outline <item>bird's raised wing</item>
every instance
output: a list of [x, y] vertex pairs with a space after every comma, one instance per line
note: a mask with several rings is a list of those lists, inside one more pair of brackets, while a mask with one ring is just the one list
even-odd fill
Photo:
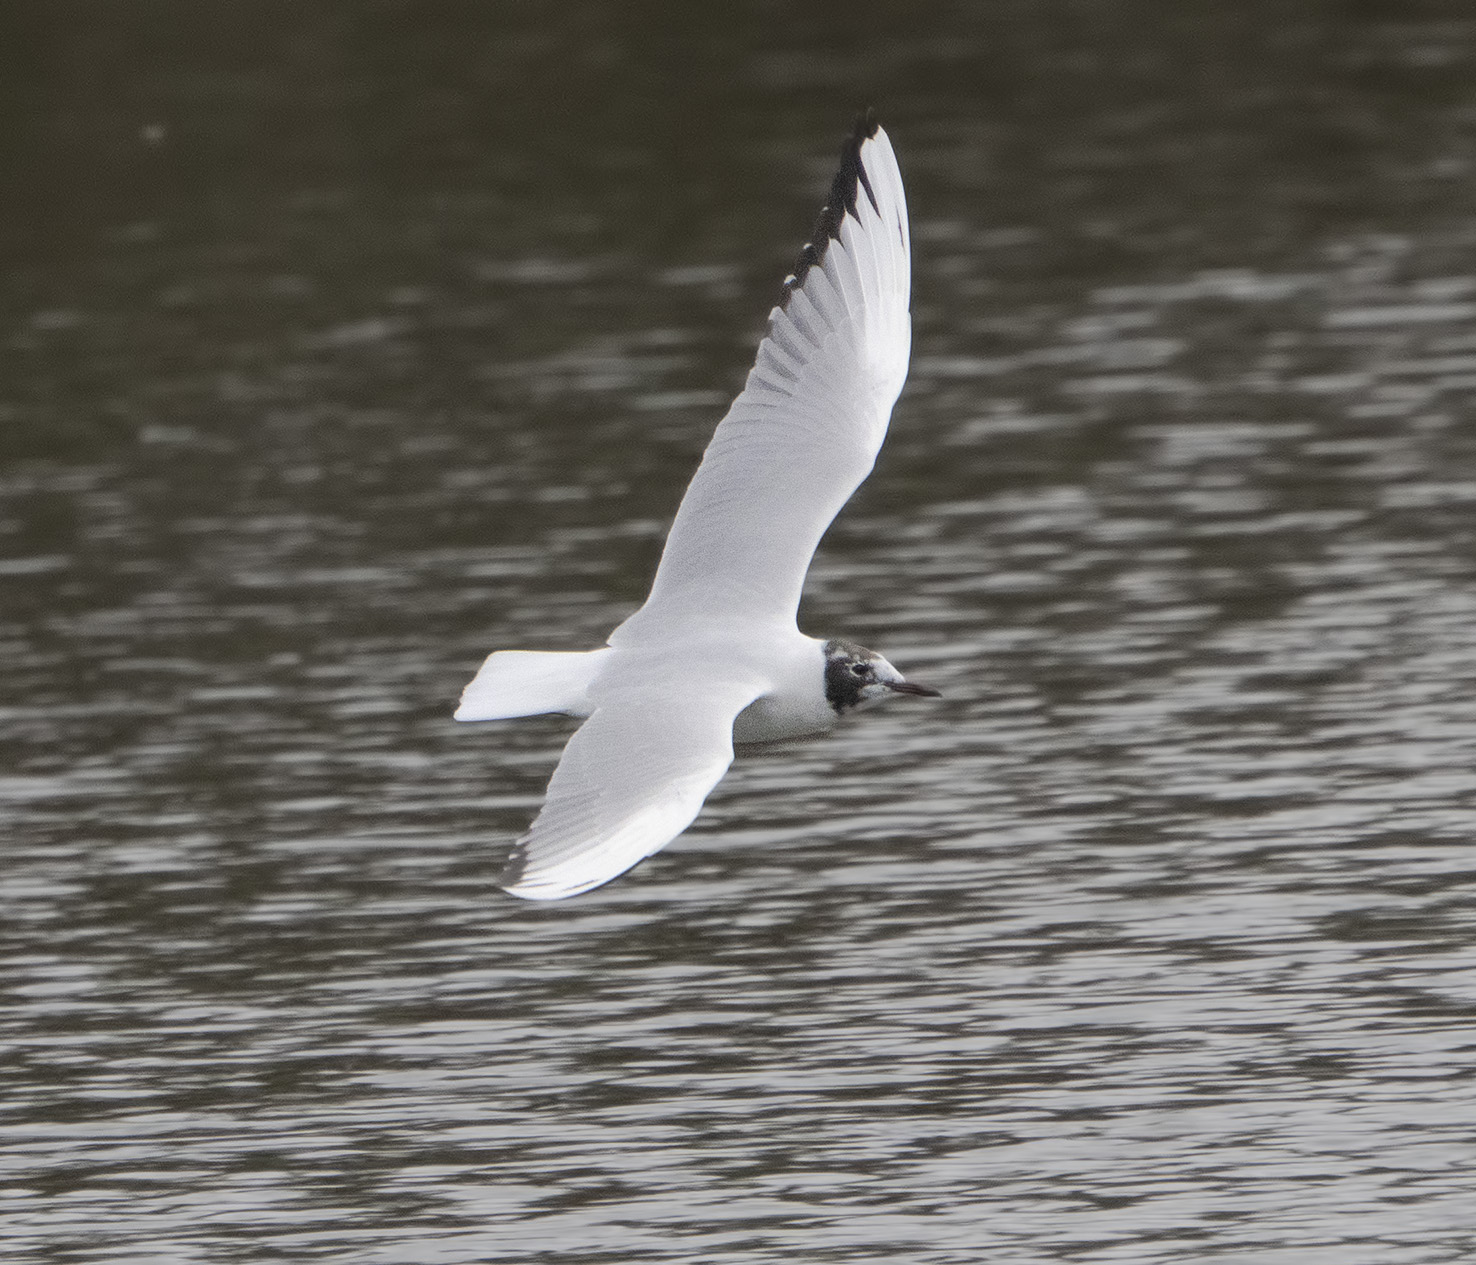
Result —
[[661, 848], [687, 828], [733, 759], [732, 730], [735, 717], [763, 691], [762, 683], [715, 680], [709, 675], [667, 672], [658, 683], [636, 674], [619, 688], [600, 691], [595, 711], [571, 738], [549, 784], [544, 806], [528, 831], [518, 841], [497, 883], [511, 894], [527, 899], [550, 900], [574, 895], [609, 881]]
[[679, 508], [648, 600], [609, 640], [616, 645], [729, 616], [746, 620], [793, 620], [812, 555], [829, 524], [872, 467], [906, 374], [910, 350], [910, 240], [902, 181], [890, 142], [869, 111], [858, 123], [844, 150], [831, 195], [770, 320], [744, 389], [721, 421]]

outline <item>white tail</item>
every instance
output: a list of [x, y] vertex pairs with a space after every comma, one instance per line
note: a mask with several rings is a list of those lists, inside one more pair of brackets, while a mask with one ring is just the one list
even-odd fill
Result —
[[459, 721], [482, 721], [558, 712], [587, 717], [592, 709], [586, 692], [603, 666], [603, 657], [611, 652], [608, 647], [588, 652], [556, 652], [502, 651], [491, 654], [464, 690], [454, 718]]

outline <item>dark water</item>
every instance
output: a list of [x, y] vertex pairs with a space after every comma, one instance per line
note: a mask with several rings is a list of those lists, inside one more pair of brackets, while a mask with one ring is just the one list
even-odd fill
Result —
[[[0, 406], [0, 1044], [0, 1240], [7, 1260], [47, 1262], [1201, 1262], [1389, 1265], [1476, 1259], [1476, 132], [1476, 13], [1457, 3], [1009, 4], [796, 14], [781, 6], [532, 6], [10, 5], [2, 44], [4, 318]], [[535, 808], [568, 722], [455, 727], [455, 695], [490, 648], [593, 646], [643, 595], [668, 519], [812, 216], [851, 111], [876, 101], [909, 178], [917, 259], [915, 366], [881, 463], [816, 560], [804, 624], [875, 645], [949, 698], [872, 714], [826, 739], [744, 756], [690, 833], [622, 881], [569, 904], [529, 908], [490, 888], [503, 848]]]

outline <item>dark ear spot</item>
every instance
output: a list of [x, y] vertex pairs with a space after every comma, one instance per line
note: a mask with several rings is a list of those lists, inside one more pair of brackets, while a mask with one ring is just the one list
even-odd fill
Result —
[[859, 705], [866, 680], [865, 675], [858, 675], [854, 669], [865, 666], [843, 657], [834, 656], [827, 658], [825, 670], [825, 689], [827, 701], [837, 714], [841, 715]]

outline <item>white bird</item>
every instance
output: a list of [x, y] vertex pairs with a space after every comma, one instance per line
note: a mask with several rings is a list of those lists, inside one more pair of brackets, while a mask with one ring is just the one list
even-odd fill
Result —
[[568, 742], [533, 826], [517, 841], [498, 883], [513, 896], [542, 901], [568, 897], [609, 881], [670, 842], [690, 824], [734, 757], [734, 743], [764, 742], [829, 730], [841, 716], [899, 694], [936, 696], [938, 692], [908, 681], [880, 655], [841, 639], [819, 640], [800, 633], [795, 620], [805, 575], [823, 532], [872, 468], [906, 375], [911, 344], [909, 230], [901, 175], [888, 137], [868, 110], [846, 141], [827, 204], [784, 287], [743, 390], [720, 423], [682, 500], [646, 603], [612, 632], [604, 649], [571, 653], [504, 651], [492, 653], [464, 691], [455, 719], [475, 722], [560, 711], [587, 719]]

